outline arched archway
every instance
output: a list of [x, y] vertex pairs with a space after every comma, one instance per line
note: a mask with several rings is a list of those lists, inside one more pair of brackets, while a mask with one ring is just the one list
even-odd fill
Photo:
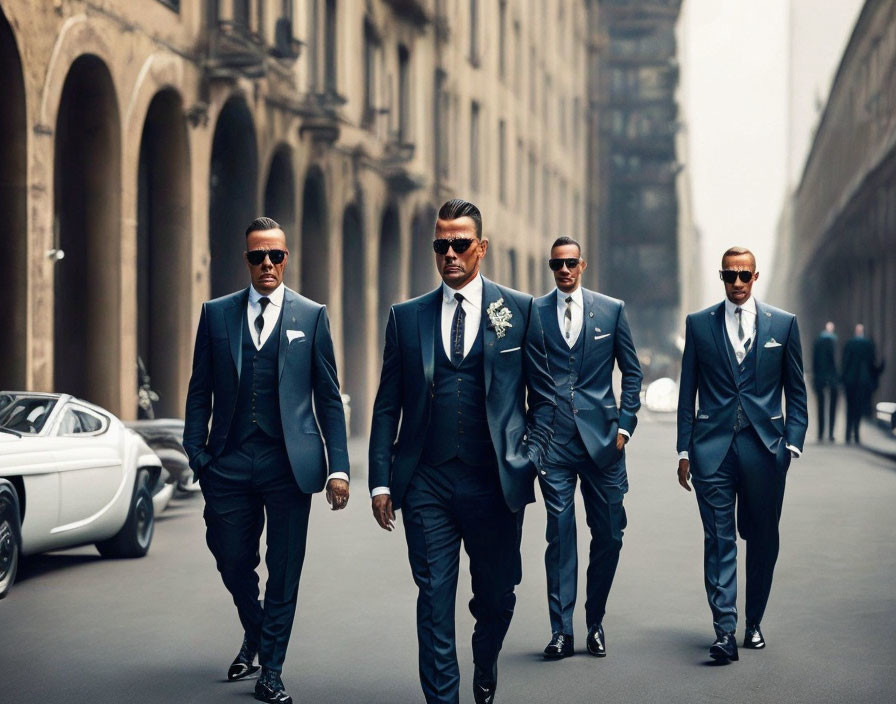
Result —
[[137, 351], [152, 379], [152, 385], [160, 398], [156, 406], [157, 415], [178, 417], [182, 414], [182, 390], [179, 385], [183, 351], [188, 350], [190, 311], [183, 303], [190, 290], [190, 243], [192, 234], [190, 216], [191, 187], [188, 139], [181, 96], [174, 89], [165, 89], [156, 94], [149, 107], [142, 134], [138, 169], [137, 270]]
[[[54, 389], [75, 394], [120, 413], [121, 329], [121, 139], [119, 111], [111, 75], [103, 61], [94, 55], [84, 55], [74, 61], [65, 80], [57, 119], [54, 164], [54, 208], [60, 248], [66, 256], [56, 264], [54, 306]], [[137, 383], [134, 376], [125, 383]]]
[[360, 210], [356, 205], [348, 205], [343, 216], [342, 281], [342, 311], [343, 367], [341, 373], [344, 391], [351, 397], [351, 412], [350, 433], [355, 436], [365, 434], [368, 422], [366, 368], [368, 349], [366, 327], [367, 318], [364, 303], [365, 278], [363, 221]]
[[213, 142], [210, 174], [209, 221], [209, 238], [211, 261], [211, 295], [216, 297], [244, 288], [248, 283], [248, 275], [242, 254], [245, 250], [244, 230], [257, 214], [256, 185], [258, 181], [258, 161], [255, 130], [250, 111], [242, 97], [232, 97], [225, 104], [218, 118]]
[[388, 319], [388, 314], [392, 304], [399, 302], [401, 284], [400, 277], [396, 275], [396, 264], [400, 262], [401, 252], [401, 245], [399, 215], [396, 207], [390, 204], [386, 208], [382, 216], [378, 252], [379, 259], [378, 272], [378, 331], [380, 335], [382, 346], [384, 339], [383, 335]]
[[409, 270], [409, 296], [414, 297], [425, 294], [434, 288], [436, 272], [432, 247], [432, 242], [437, 212], [430, 204], [419, 210], [413, 221], [411, 238]]
[[311, 167], [306, 177], [303, 191], [301, 236], [302, 240], [301, 253], [301, 290], [304, 295], [320, 303], [327, 303], [329, 299], [329, 259], [330, 247], [328, 225], [328, 215], [324, 174], [318, 167]]
[[12, 30], [0, 9], [0, 93], [3, 97], [4, 107], [0, 112], [0, 210], [9, 239], [4, 255], [0, 260], [0, 279], [3, 283], [0, 295], [0, 338], [4, 341], [0, 348], [0, 388], [25, 388], [27, 384], [26, 372], [27, 348], [27, 220], [26, 165], [27, 135], [25, 94], [21, 60]]
[[[295, 180], [292, 165], [292, 150], [286, 145], [281, 145], [275, 152], [270, 164], [265, 185], [263, 214], [272, 218], [280, 224], [284, 232], [289, 250], [298, 254], [299, 242], [296, 219]], [[299, 269], [296, 265], [286, 267], [285, 280], [287, 285], [294, 289], [298, 288]]]

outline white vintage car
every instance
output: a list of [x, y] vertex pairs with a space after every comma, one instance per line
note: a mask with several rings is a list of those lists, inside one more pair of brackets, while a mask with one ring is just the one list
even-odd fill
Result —
[[153, 499], [150, 492], [161, 472], [161, 461], [138, 434], [124, 427], [119, 419], [104, 409], [63, 393], [0, 392], [0, 598], [6, 595], [15, 577], [19, 556], [93, 543], [104, 557], [143, 557], [151, 545], [154, 523]]

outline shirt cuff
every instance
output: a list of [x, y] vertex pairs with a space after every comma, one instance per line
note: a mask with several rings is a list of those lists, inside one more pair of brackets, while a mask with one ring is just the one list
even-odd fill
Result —
[[618, 433], [623, 435], [630, 439], [632, 437], [629, 431], [625, 430], [626, 429], [618, 428]]
[[391, 495], [390, 487], [385, 486], [381, 486], [379, 487], [375, 487], [371, 492], [371, 499], [379, 495]]
[[688, 451], [682, 451], [678, 453], [678, 458], [680, 459], [684, 459], [689, 461], [689, 455]]
[[336, 471], [338, 472], [333, 472], [328, 475], [327, 480], [328, 482], [333, 479], [340, 479], [349, 482], [349, 475], [345, 472]]
[[801, 450], [800, 450], [794, 446], [787, 444], [786, 447], [790, 452], [792, 458], [799, 458], [801, 455]]

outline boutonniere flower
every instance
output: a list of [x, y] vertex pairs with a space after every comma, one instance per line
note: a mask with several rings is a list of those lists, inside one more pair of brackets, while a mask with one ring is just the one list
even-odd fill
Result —
[[512, 317], [512, 313], [504, 304], [503, 297], [489, 304], [487, 310], [487, 314], [490, 321], [489, 327], [495, 330], [496, 335], [499, 339], [504, 337], [506, 333], [506, 329], [512, 327], [510, 320]]

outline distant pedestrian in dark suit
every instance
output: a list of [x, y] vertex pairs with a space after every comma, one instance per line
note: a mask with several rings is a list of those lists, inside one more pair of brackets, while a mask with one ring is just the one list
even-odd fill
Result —
[[861, 418], [869, 413], [872, 394], [876, 386], [877, 374], [875, 364], [876, 351], [873, 341], [866, 337], [864, 325], [860, 323], [855, 326], [855, 336], [845, 343], [842, 358], [842, 379], [845, 391], [847, 408], [846, 441], [859, 443], [859, 428]]
[[[754, 649], [766, 647], [760, 625], [769, 598], [779, 546], [779, 525], [787, 472], [792, 458], [801, 454], [808, 422], [800, 339], [795, 315], [756, 301], [750, 293], [758, 274], [753, 254], [745, 248], [731, 248], [723, 255], [720, 276], [725, 283], [726, 301], [687, 316], [678, 408], [678, 482], [689, 491], [688, 477], [692, 477], [704, 531], [704, 579], [717, 637], [708, 654], [721, 662], [739, 659], [734, 633], [737, 622], [737, 531], [746, 540], [746, 630], [743, 647]], [[786, 419], [782, 407], [782, 394], [786, 399]], [[700, 406], [694, 411], [698, 394]]]
[[[549, 613], [552, 635], [543, 655], [549, 659], [560, 659], [574, 654], [573, 615], [576, 601], [578, 554], [575, 511], [575, 488], [580, 483], [591, 539], [587, 571], [585, 612], [587, 632], [586, 650], [596, 657], [606, 656], [606, 642], [602, 622], [619, 558], [626, 521], [623, 498], [628, 488], [624, 447], [636, 429], [642, 374], [622, 301], [582, 288], [579, 281], [587, 265], [578, 242], [563, 236], [554, 242], [548, 263], [555, 277], [556, 289], [535, 301], [544, 333], [557, 406], [553, 434], [539, 481], [547, 512], [545, 567], [547, 575]], [[614, 395], [612, 377], [616, 365], [622, 373], [620, 402]]]
[[[440, 208], [432, 242], [442, 286], [428, 294], [391, 307], [387, 326], [381, 378], [374, 406], [369, 449], [369, 479], [374, 517], [381, 528], [392, 530], [396, 509], [402, 509], [411, 572], [419, 590], [416, 610], [420, 681], [428, 704], [458, 704], [460, 676], [455, 643], [455, 604], [461, 543], [469, 556], [473, 598], [468, 606], [476, 622], [472, 639], [474, 700], [478, 704], [492, 704], [497, 684], [497, 658], [514, 611], [514, 589], [521, 579], [520, 537], [524, 506], [534, 500], [534, 477], [544, 455], [553, 419], [554, 408], [541, 327], [531, 296], [500, 286], [480, 276], [479, 265], [487, 250], [480, 211], [474, 204], [455, 198]], [[387, 644], [398, 653], [403, 644]]]
[[828, 402], [828, 437], [829, 441], [834, 441], [834, 428], [838, 396], [839, 377], [836, 364], [836, 353], [837, 337], [834, 332], [835, 328], [834, 323], [829, 321], [816, 339], [813, 346], [813, 384], [817, 399], [818, 421], [818, 438], [819, 442], [823, 441], [825, 428], [825, 415], [826, 399]]
[[[206, 501], [207, 541], [225, 585], [232, 596], [245, 634], [241, 648], [228, 673], [228, 680], [242, 679], [258, 669], [254, 664], [256, 653], [263, 670], [255, 686], [255, 699], [278, 704], [291, 703], [280, 677], [293, 622], [306, 542], [311, 495], [325, 488], [333, 510], [344, 509], [349, 496], [346, 427], [326, 309], [283, 286], [282, 278], [288, 259], [285, 236], [276, 221], [260, 217], [247, 228], [245, 257], [251, 281], [249, 288], [202, 304], [186, 405], [184, 445]], [[263, 605], [258, 597], [259, 540], [267, 517], [267, 581]]]

